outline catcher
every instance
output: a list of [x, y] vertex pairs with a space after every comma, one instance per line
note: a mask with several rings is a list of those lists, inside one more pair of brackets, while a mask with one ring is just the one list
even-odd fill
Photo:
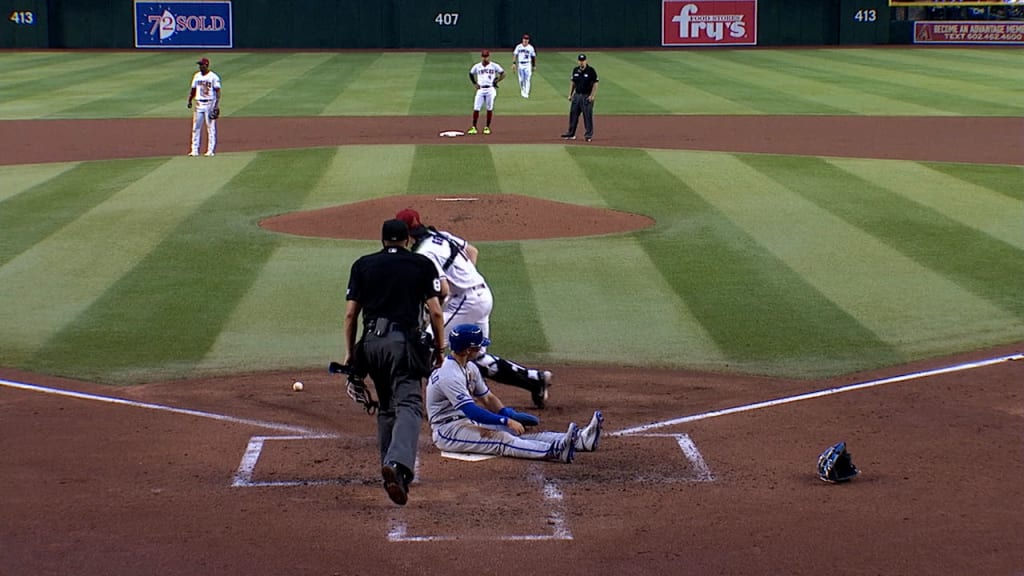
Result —
[[517, 412], [513, 408], [504, 406], [500, 399], [488, 389], [479, 369], [472, 361], [489, 342], [480, 327], [474, 324], [459, 324], [448, 334], [451, 353], [440, 367], [431, 374], [426, 391], [426, 405], [434, 444], [442, 451], [506, 456], [520, 458], [572, 462], [576, 452], [596, 451], [603, 425], [603, 414], [597, 410], [588, 425], [581, 429], [574, 423], [570, 423], [566, 432], [541, 432], [525, 433], [525, 427], [539, 425], [539, 419], [533, 415]]
[[187, 107], [193, 110], [193, 119], [191, 149], [189, 155], [194, 157], [199, 155], [202, 129], [205, 124], [207, 135], [207, 149], [206, 156], [214, 156], [217, 140], [217, 133], [216, 122], [220, 114], [219, 106], [221, 91], [221, 81], [219, 76], [210, 70], [210, 61], [206, 58], [198, 59], [199, 71], [193, 75]]
[[848, 481], [860, 473], [854, 465], [850, 453], [846, 450], [846, 442], [839, 442], [825, 450], [819, 457], [817, 467], [817, 472], [820, 479], [830, 483], [840, 483]]

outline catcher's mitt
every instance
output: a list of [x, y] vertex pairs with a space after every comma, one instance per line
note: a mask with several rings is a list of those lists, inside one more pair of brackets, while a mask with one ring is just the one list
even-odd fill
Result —
[[818, 476], [822, 481], [833, 483], [839, 483], [849, 481], [860, 472], [852, 463], [851, 454], [847, 451], [845, 442], [840, 442], [825, 450], [819, 457], [817, 467]]
[[334, 361], [329, 362], [328, 371], [333, 374], [343, 374], [347, 376], [346, 391], [347, 395], [354, 401], [363, 407], [366, 412], [371, 415], [375, 414], [379, 407], [379, 403], [372, 398], [366, 385], [362, 374], [357, 373], [355, 369], [351, 366]]
[[209, 119], [214, 120], [219, 119], [220, 113], [219, 107], [215, 107], [209, 114]]

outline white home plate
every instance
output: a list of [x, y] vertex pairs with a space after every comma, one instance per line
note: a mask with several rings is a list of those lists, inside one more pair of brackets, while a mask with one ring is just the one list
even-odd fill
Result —
[[452, 130], [448, 131], [444, 131], [439, 133], [439, 137], [453, 137], [464, 136], [465, 134], [463, 131]]
[[447, 458], [473, 462], [486, 460], [498, 457], [494, 455], [463, 453], [458, 453], [446, 451], [442, 451], [441, 455]]

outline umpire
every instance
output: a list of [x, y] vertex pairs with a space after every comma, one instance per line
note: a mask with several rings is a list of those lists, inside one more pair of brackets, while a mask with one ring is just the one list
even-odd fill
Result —
[[578, 57], [578, 66], [573, 69], [570, 85], [570, 93], [568, 97], [571, 103], [569, 118], [569, 128], [561, 137], [565, 139], [575, 140], [577, 127], [579, 118], [582, 112], [585, 129], [585, 141], [590, 142], [593, 137], [593, 104], [596, 96], [598, 84], [598, 75], [596, 69], [588, 65], [586, 54], [580, 53]]
[[[409, 236], [407, 226], [402, 220], [387, 220], [382, 227], [382, 250], [359, 258], [352, 264], [347, 291], [344, 327], [346, 364], [360, 366], [373, 380], [380, 407], [377, 417], [379, 446], [385, 490], [392, 501], [402, 506], [408, 501], [408, 487], [413, 478], [419, 434], [423, 417], [421, 379], [442, 362], [445, 345], [442, 309], [439, 298], [441, 285], [435, 266], [428, 258], [408, 251]], [[423, 344], [422, 325], [426, 305], [434, 336], [434, 350]], [[363, 336], [357, 345], [355, 337], [360, 311], [363, 317]]]

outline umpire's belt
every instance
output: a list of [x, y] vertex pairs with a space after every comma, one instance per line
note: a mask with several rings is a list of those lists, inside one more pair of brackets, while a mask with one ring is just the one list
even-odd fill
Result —
[[407, 335], [411, 332], [406, 327], [399, 323], [393, 322], [386, 318], [369, 319], [364, 321], [364, 334], [368, 335], [372, 334], [378, 337], [382, 337], [392, 332], [398, 332]]
[[461, 414], [457, 415], [451, 416], [433, 424], [437, 426], [443, 425], [449, 423], [464, 419], [467, 417]]

